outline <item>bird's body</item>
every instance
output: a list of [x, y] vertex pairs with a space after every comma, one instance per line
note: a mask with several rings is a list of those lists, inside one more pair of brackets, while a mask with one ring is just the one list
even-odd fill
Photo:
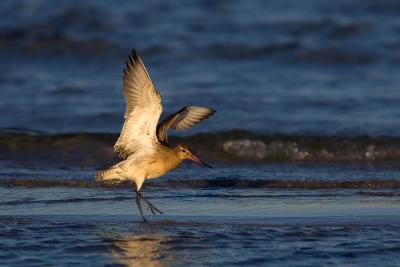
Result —
[[127, 105], [125, 115], [125, 122], [121, 133], [114, 147], [115, 150], [123, 160], [106, 170], [96, 172], [96, 180], [103, 182], [121, 180], [133, 180], [136, 185], [136, 201], [143, 220], [145, 220], [139, 199], [143, 199], [148, 205], [153, 214], [157, 212], [162, 213], [139, 192], [145, 180], [159, 177], [176, 168], [181, 164], [184, 159], [189, 159], [201, 164], [209, 166], [194, 155], [186, 145], [178, 145], [174, 148], [168, 143], [167, 132], [170, 128], [177, 130], [184, 130], [190, 128], [197, 123], [212, 115], [215, 111], [209, 108], [196, 106], [188, 106], [169, 116], [160, 123], [158, 123], [162, 110], [161, 97], [153, 84], [147, 71], [139, 56], [133, 50], [131, 54], [124, 70], [124, 94]]
[[174, 149], [161, 144], [157, 144], [156, 148], [146, 153], [138, 153], [130, 155], [127, 159], [118, 163], [107, 170], [97, 172], [96, 177], [97, 179], [102, 181], [119, 179], [120, 180], [133, 180], [136, 184], [138, 190], [140, 190], [144, 181], [147, 179], [151, 179], [159, 177], [176, 168], [180, 165], [183, 159], [178, 156]]

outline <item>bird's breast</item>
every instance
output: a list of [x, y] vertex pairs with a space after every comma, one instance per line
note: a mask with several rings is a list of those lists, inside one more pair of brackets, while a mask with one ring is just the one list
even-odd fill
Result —
[[181, 160], [173, 158], [165, 158], [155, 157], [151, 159], [150, 159], [144, 164], [143, 168], [145, 169], [146, 175], [146, 179], [150, 179], [159, 177], [176, 168], [180, 165], [181, 161]]

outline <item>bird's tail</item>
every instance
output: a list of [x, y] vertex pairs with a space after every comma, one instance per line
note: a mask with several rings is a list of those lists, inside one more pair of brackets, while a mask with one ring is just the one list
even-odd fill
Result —
[[124, 176], [123, 176], [121, 171], [119, 167], [118, 169], [118, 166], [114, 166], [108, 169], [96, 172], [96, 180], [99, 182], [120, 182], [126, 179], [125, 178]]

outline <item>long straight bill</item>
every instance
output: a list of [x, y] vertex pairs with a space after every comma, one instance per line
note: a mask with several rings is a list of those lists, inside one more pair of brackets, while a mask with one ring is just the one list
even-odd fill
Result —
[[191, 160], [197, 163], [198, 164], [205, 166], [209, 168], [212, 168], [212, 166], [211, 166], [198, 158], [198, 157], [193, 154], [191, 154], [190, 159]]

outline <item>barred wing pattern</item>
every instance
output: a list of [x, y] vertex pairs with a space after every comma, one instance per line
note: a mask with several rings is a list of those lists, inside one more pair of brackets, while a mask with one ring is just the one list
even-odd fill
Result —
[[142, 61], [136, 52], [133, 49], [124, 69], [123, 82], [123, 91], [126, 103], [125, 120], [121, 133], [113, 149], [120, 154], [118, 155], [124, 159], [133, 153], [142, 150], [151, 150], [158, 141], [156, 134], [156, 130], [159, 119], [162, 112], [162, 107], [161, 98], [152, 81]]
[[185, 130], [190, 128], [215, 113], [215, 110], [206, 107], [194, 106], [186, 106], [177, 112], [169, 116], [162, 121], [157, 127], [157, 135], [159, 142], [164, 143], [162, 144], [168, 145], [168, 140], [167, 131], [171, 128], [177, 131]]

